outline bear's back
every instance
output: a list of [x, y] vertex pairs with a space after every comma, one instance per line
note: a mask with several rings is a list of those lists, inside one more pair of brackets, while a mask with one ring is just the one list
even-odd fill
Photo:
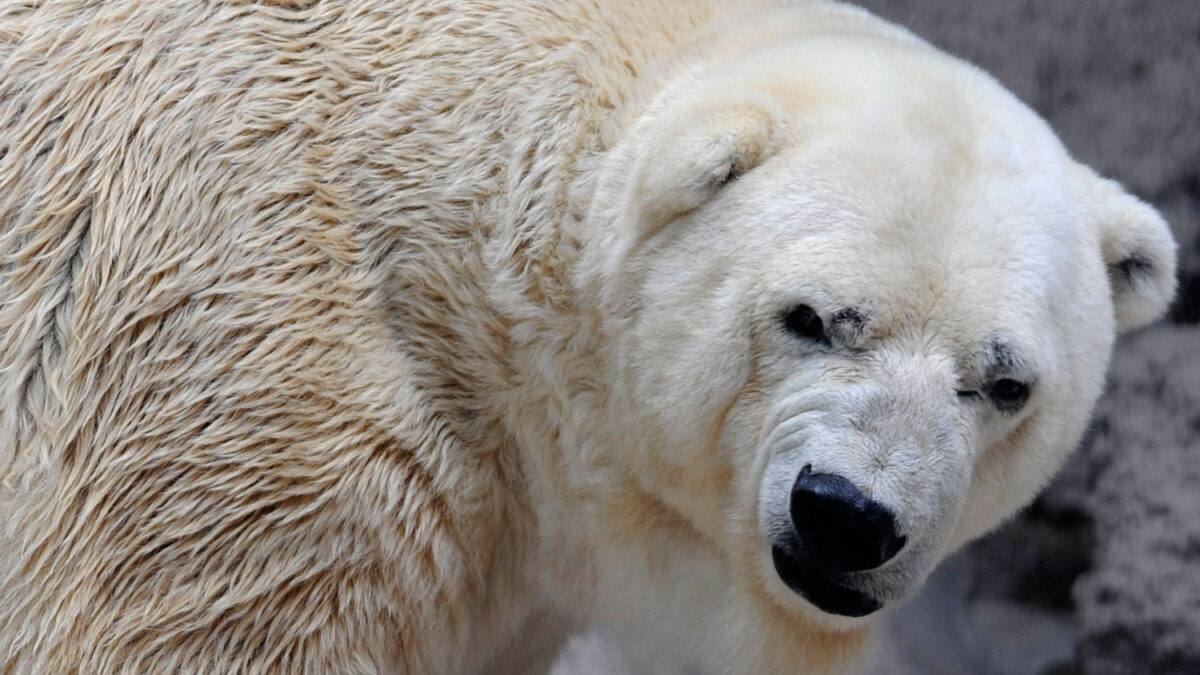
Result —
[[[461, 134], [433, 90], [437, 73], [408, 84], [423, 107], [397, 116], [396, 90], [413, 67], [403, 50], [408, 18], [369, 12], [370, 2], [293, 9], [237, 3], [52, 2], [0, 13], [0, 262], [0, 324], [5, 326], [0, 366], [0, 612], [0, 672], [232, 671], [363, 672], [399, 662], [415, 672], [450, 672], [477, 656], [417, 643], [475, 620], [446, 608], [484, 605], [467, 546], [487, 548], [499, 506], [478, 494], [496, 471], [463, 444], [436, 391], [417, 390], [423, 365], [407, 350], [418, 342], [390, 312], [398, 303], [386, 293], [396, 260], [429, 253], [428, 240], [461, 238], [476, 200], [496, 185], [460, 169], [480, 152], [448, 138]], [[429, 262], [445, 276], [462, 273], [449, 254]]]

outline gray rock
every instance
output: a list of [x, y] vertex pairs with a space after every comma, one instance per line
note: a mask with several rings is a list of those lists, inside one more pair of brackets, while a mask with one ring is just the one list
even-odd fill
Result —
[[1088, 673], [1152, 672], [1157, 673], [1200, 673], [1200, 326], [1165, 326], [1149, 329], [1125, 343], [1112, 367], [1110, 389], [1099, 409], [1089, 449], [1093, 466], [1091, 499], [1098, 543], [1092, 570], [1077, 583], [1074, 594], [1084, 629], [1078, 656]]

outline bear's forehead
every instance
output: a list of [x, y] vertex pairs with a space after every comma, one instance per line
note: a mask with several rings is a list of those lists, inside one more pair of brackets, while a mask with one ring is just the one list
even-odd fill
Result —
[[[760, 240], [763, 248], [750, 254], [777, 279], [795, 275], [828, 280], [829, 291], [847, 298], [866, 294], [890, 306], [927, 314], [936, 310], [967, 317], [984, 307], [1003, 312], [1010, 306], [1033, 315], [1069, 293], [1071, 273], [1079, 268], [1079, 252], [1092, 250], [1078, 192], [1068, 178], [1070, 159], [1057, 144], [1038, 146], [1039, 129], [1031, 129], [1019, 143], [1007, 137], [1021, 135], [1023, 126], [992, 132], [984, 126], [972, 133], [964, 122], [956, 137], [916, 123], [867, 122], [861, 130], [844, 120], [835, 129], [785, 148], [751, 177], [731, 208], [745, 228], [758, 232], [745, 240]], [[887, 117], [872, 111], [867, 117]]]
[[889, 339], [917, 343], [935, 340], [982, 371], [993, 371], [1002, 360], [989, 357], [1010, 354], [1009, 365], [1033, 362], [1056, 307], [1073, 302], [1084, 239], [1061, 195], [1035, 196], [1019, 181], [1008, 187], [989, 179], [965, 181], [944, 191], [899, 198], [867, 186], [848, 189], [845, 183], [804, 180], [813, 167], [787, 173], [775, 187], [747, 191], [746, 200], [757, 200], [759, 207], [752, 215], [740, 214], [736, 228], [739, 264], [754, 270], [770, 306], [785, 306], [793, 302], [812, 302], [829, 320], [846, 326], [846, 332], [870, 340]]
[[920, 303], [926, 296], [982, 303], [986, 306], [1050, 301], [1043, 296], [1073, 270], [1080, 251], [1089, 250], [1085, 223], [1080, 218], [1071, 189], [1052, 172], [1020, 175], [996, 175], [986, 166], [975, 172], [969, 167], [941, 180], [937, 174], [915, 167], [886, 171], [834, 152], [803, 155], [790, 164], [785, 157], [778, 167], [769, 167], [714, 219], [714, 224], [737, 235], [740, 254], [773, 278], [787, 279], [797, 275], [828, 280], [829, 291], [847, 297], [868, 292], [876, 296], [889, 296], [892, 304]]
[[825, 315], [870, 317], [862, 335], [891, 335], [915, 341], [943, 339], [960, 355], [988, 371], [987, 355], [1012, 354], [1009, 363], [1028, 363], [1047, 349], [1044, 340], [1055, 311], [1088, 290], [1078, 280], [1094, 271], [1085, 260], [1094, 248], [1092, 225], [1080, 217], [1082, 198], [1070, 177], [1072, 161], [1046, 124], [987, 76], [967, 65], [910, 44], [885, 44], [879, 49], [840, 49], [815, 41], [809, 45], [777, 45], [770, 59], [751, 59], [737, 76], [744, 85], [757, 86], [781, 105], [790, 132], [772, 157], [738, 181], [733, 189], [689, 220], [687, 237], [703, 259], [719, 243], [723, 258], [752, 273], [771, 312], [791, 301], [820, 301]]
[[[920, 42], [879, 35], [832, 35], [793, 40], [783, 40], [746, 54], [721, 80], [760, 90], [775, 101], [795, 123], [793, 144], [828, 144], [837, 137], [843, 151], [854, 151], [859, 144], [868, 146], [878, 167], [893, 171], [897, 168], [888, 158], [911, 163], [922, 161], [927, 170], [941, 172], [941, 183], [968, 164], [985, 165], [997, 171], [1020, 174], [1064, 154], [1060, 142], [1044, 121], [991, 77], [971, 65], [931, 49]], [[899, 177], [916, 176], [910, 165], [909, 171], [895, 174]]]

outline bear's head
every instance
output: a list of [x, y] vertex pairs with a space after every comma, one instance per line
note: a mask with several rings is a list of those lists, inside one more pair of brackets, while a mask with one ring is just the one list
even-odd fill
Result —
[[855, 29], [771, 40], [672, 80], [611, 152], [589, 215], [578, 280], [601, 325], [609, 425], [617, 430], [618, 460], [650, 500], [670, 512], [713, 552], [730, 587], [768, 610], [840, 632], [912, 593], [941, 558], [1026, 505], [1077, 445], [1101, 388], [1115, 335], [1159, 317], [1174, 290], [1174, 242], [1156, 211], [1072, 160], [1045, 123], [986, 75], [897, 31]]

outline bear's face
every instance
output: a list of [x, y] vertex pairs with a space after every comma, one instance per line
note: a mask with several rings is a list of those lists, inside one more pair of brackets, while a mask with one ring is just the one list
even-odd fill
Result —
[[783, 609], [841, 627], [911, 593], [947, 552], [991, 528], [1031, 499], [1077, 443], [1101, 387], [1114, 335], [1158, 316], [1173, 292], [1173, 243], [1157, 213], [1072, 161], [1043, 122], [983, 74], [907, 39], [848, 36], [768, 44], [710, 72], [696, 74], [664, 93], [614, 154], [589, 220], [602, 230], [584, 249], [581, 282], [601, 310], [614, 426], [622, 428], [620, 461], [648, 494], [681, 516], [721, 559], [734, 584]]

